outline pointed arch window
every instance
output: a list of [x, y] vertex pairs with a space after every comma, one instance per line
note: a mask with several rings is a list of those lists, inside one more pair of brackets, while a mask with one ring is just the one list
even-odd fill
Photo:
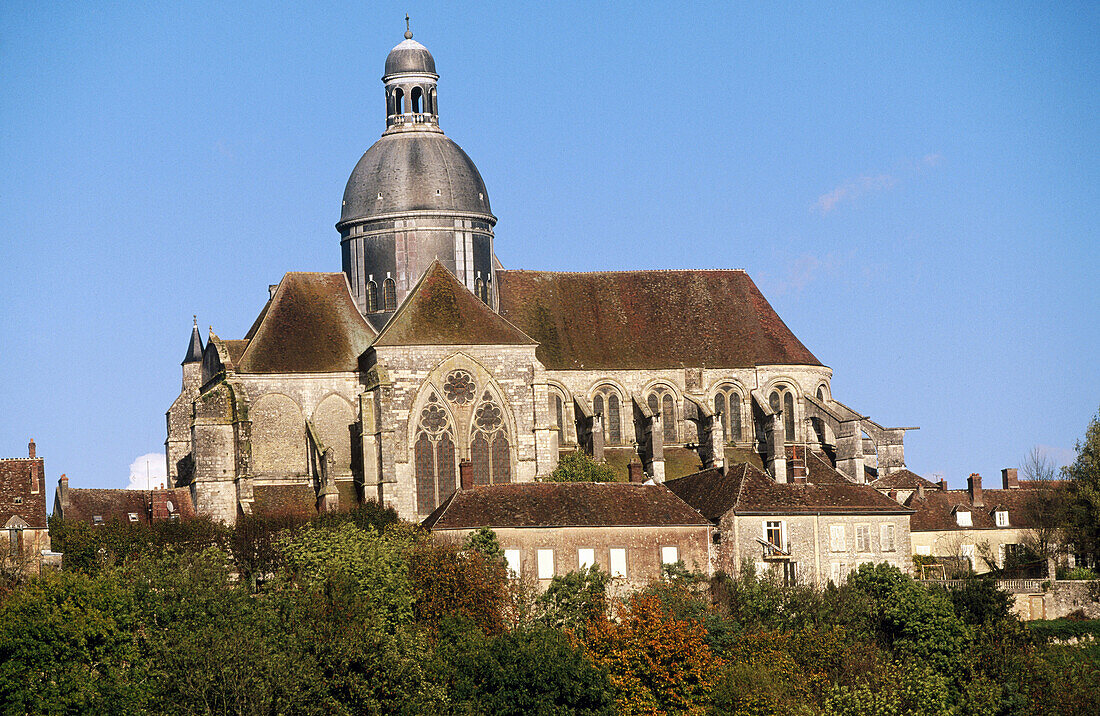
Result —
[[551, 391], [549, 395], [549, 407], [550, 419], [554, 429], [558, 436], [558, 446], [564, 445], [566, 441], [566, 432], [564, 426], [564, 402], [561, 396], [556, 392]]
[[379, 310], [378, 295], [378, 285], [372, 280], [367, 283], [366, 292], [367, 312], [373, 312]]
[[397, 305], [396, 290], [396, 284], [393, 278], [387, 278], [383, 283], [383, 295], [384, 305], [383, 310], [388, 311], [396, 310]]
[[665, 386], [656, 386], [647, 398], [647, 405], [654, 414], [659, 414], [662, 422], [664, 443], [668, 444], [677, 442], [677, 427], [675, 406], [676, 400], [671, 390]]
[[414, 446], [414, 460], [417, 495], [417, 506], [419, 514], [429, 514], [456, 490], [456, 471], [455, 448], [452, 427], [445, 411], [437, 396], [433, 393], [420, 413], [418, 434]]
[[823, 402], [826, 400], [825, 393], [825, 387], [826, 386], [822, 385], [817, 388], [816, 395], [819, 401]]
[[598, 388], [593, 400], [593, 410], [603, 416], [604, 443], [608, 445], [622, 445], [621, 414], [621, 400], [617, 390], [610, 386], [606, 385]]
[[502, 411], [489, 391], [484, 392], [481, 403], [475, 411], [472, 429], [471, 448], [471, 460], [475, 485], [511, 483], [510, 446]]
[[731, 444], [740, 441], [742, 437], [741, 409], [742, 405], [740, 392], [730, 384], [719, 387], [714, 399], [715, 411], [722, 413], [722, 422], [726, 441]]
[[773, 390], [769, 398], [769, 403], [772, 410], [777, 412], [782, 411], [785, 437], [785, 441], [790, 442], [795, 440], [795, 429], [794, 398], [793, 391], [789, 388], [781, 386]]

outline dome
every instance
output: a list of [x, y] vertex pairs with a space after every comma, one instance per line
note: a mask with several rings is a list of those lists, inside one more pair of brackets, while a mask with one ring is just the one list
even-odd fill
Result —
[[434, 59], [426, 47], [410, 38], [403, 41], [391, 50], [386, 59], [384, 77], [400, 74], [409, 73], [437, 75]]
[[385, 135], [367, 150], [355, 167], [345, 188], [340, 223], [406, 211], [433, 210], [468, 212], [491, 216], [489, 200], [485, 185], [475, 165], [461, 148], [441, 132], [408, 132]]

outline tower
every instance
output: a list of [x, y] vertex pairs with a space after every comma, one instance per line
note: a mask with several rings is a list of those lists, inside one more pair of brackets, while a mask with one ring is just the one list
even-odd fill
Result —
[[192, 448], [191, 421], [192, 415], [192, 402], [199, 393], [202, 383], [202, 364], [204, 347], [195, 318], [187, 351], [182, 363], [182, 379], [181, 392], [166, 413], [167, 429], [166, 450], [168, 486], [173, 488], [182, 479], [189, 478], [190, 464], [189, 459]]
[[493, 228], [497, 220], [491, 212], [488, 194], [477, 168], [463, 150], [440, 130], [435, 61], [430, 52], [406, 31], [405, 40], [392, 49], [386, 59], [384, 76], [386, 128], [380, 139], [365, 152], [351, 174], [344, 193], [340, 221], [335, 225], [341, 236], [342, 265], [359, 309], [376, 328], [382, 327], [427, 268], [437, 259], [460, 279], [465, 286], [487, 305], [495, 306]]

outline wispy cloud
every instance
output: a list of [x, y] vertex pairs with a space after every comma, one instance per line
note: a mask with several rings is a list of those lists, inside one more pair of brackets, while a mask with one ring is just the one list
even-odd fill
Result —
[[890, 190], [899, 184], [905, 176], [922, 173], [941, 164], [943, 160], [943, 155], [937, 152], [928, 154], [916, 160], [908, 160], [887, 171], [871, 172], [847, 181], [818, 197], [813, 206], [814, 211], [824, 215], [834, 211], [838, 205], [855, 200], [861, 196]]
[[803, 253], [787, 264], [783, 275], [770, 282], [769, 293], [777, 296], [792, 293], [798, 293], [824, 274], [830, 273], [836, 266], [837, 262], [832, 253], [822, 256], [809, 253]]
[[129, 483], [126, 489], [145, 490], [166, 487], [167, 480], [165, 454], [155, 452], [139, 456], [130, 465]]

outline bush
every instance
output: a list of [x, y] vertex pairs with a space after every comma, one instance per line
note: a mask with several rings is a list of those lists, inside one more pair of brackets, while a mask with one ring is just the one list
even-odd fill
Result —
[[1100, 620], [1088, 620], [1084, 621], [1065, 619], [1039, 620], [1026, 622], [1027, 626], [1036, 637], [1044, 641], [1057, 640], [1064, 640], [1072, 638], [1079, 638], [1087, 636], [1100, 637]]
[[543, 479], [548, 482], [615, 482], [615, 474], [611, 467], [605, 463], [597, 462], [589, 455], [579, 450], [559, 456], [558, 467]]

